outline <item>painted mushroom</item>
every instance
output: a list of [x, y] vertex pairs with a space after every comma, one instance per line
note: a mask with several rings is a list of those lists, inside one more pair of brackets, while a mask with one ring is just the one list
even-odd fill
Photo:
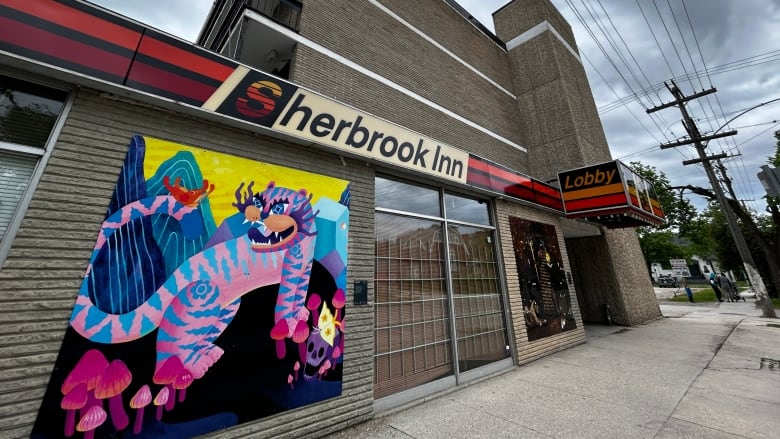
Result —
[[75, 425], [76, 411], [81, 409], [86, 405], [88, 397], [87, 394], [87, 386], [84, 382], [75, 387], [62, 398], [61, 405], [62, 409], [66, 410], [66, 419], [64, 431], [66, 437], [72, 436], [75, 432]]
[[312, 313], [313, 321], [318, 321], [319, 317], [318, 310], [322, 302], [321, 298], [317, 293], [312, 293], [309, 297], [308, 302], [307, 300], [306, 306]]
[[169, 399], [169, 395], [170, 393], [168, 387], [163, 387], [158, 393], [155, 397], [153, 401], [154, 405], [157, 407], [156, 412], [156, 419], [161, 421], [163, 411], [163, 407], [165, 406]]
[[92, 439], [94, 436], [94, 430], [104, 423], [107, 418], [107, 414], [101, 406], [94, 405], [89, 408], [81, 419], [75, 429], [80, 432], [84, 432], [84, 439]]
[[192, 384], [194, 380], [193, 376], [186, 368], [182, 368], [182, 369], [175, 379], [172, 385], [174, 389], [178, 390], [178, 402], [184, 402], [186, 395], [186, 389]]
[[275, 341], [275, 345], [277, 358], [281, 359], [285, 357], [286, 352], [285, 339], [289, 332], [289, 328], [286, 319], [279, 319], [274, 326], [271, 331], [271, 338]]
[[144, 384], [131, 399], [129, 403], [131, 408], [137, 410], [136, 416], [133, 429], [133, 434], [140, 434], [143, 424], [144, 409], [152, 402], [151, 390], [148, 385]]
[[333, 297], [332, 302], [333, 306], [337, 309], [341, 309], [345, 306], [346, 300], [345, 294], [343, 290], [344, 289], [338, 288]]
[[87, 389], [87, 395], [88, 399], [86, 407], [90, 407], [93, 405], [102, 405], [102, 402], [95, 398], [93, 391], [100, 381], [105, 370], [109, 365], [108, 361], [102, 353], [96, 349], [91, 349], [85, 352], [63, 382], [61, 389], [63, 395], [67, 394], [80, 384], [85, 384]]
[[96, 399], [108, 399], [109, 412], [113, 424], [117, 430], [123, 430], [128, 426], [129, 420], [124, 408], [121, 394], [130, 384], [133, 376], [123, 361], [117, 359], [112, 361], [105, 370], [101, 379], [94, 391]]
[[165, 360], [155, 373], [153, 377], [153, 382], [156, 384], [165, 386], [170, 394], [165, 408], [168, 412], [174, 408], [176, 400], [176, 389], [172, 386], [177, 377], [185, 368], [179, 357], [175, 355], [171, 355]]

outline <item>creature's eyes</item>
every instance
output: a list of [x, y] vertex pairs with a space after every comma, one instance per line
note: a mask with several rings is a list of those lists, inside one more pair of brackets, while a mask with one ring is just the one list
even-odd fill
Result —
[[254, 206], [260, 209], [262, 209], [264, 202], [261, 198], [257, 197], [254, 197], [252, 201]]
[[289, 203], [280, 202], [276, 202], [271, 206], [270, 210], [270, 214], [283, 214], [286, 210], [289, 205]]

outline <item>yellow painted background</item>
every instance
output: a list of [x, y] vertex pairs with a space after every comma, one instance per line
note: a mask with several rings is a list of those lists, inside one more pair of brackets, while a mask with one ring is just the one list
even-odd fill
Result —
[[[277, 186], [282, 186], [297, 190], [302, 188], [313, 194], [312, 205], [322, 197], [326, 197], [335, 201], [339, 200], [348, 183], [344, 180], [253, 160], [184, 145], [177, 143], [149, 137], [144, 137], [146, 145], [146, 153], [144, 161], [144, 179], [154, 176], [161, 164], [181, 151], [188, 151], [193, 154], [204, 178], [215, 185], [215, 190], [209, 195], [210, 205], [217, 226], [226, 218], [235, 214], [238, 210], [230, 204], [236, 202], [235, 191], [243, 181], [242, 193], [251, 181], [255, 182], [253, 188], [254, 193], [262, 192], [270, 181], [274, 181]], [[172, 183], [175, 176], [171, 176]]]

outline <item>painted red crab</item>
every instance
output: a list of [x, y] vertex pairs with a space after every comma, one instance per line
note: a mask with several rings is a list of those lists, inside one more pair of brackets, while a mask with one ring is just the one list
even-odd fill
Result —
[[197, 189], [188, 189], [181, 184], [181, 177], [176, 177], [172, 186], [171, 184], [169, 176], [164, 176], [163, 180], [163, 184], [175, 199], [186, 206], [191, 207], [195, 207], [214, 190], [215, 186], [214, 184], [209, 184], [208, 180], [204, 179], [202, 187]]

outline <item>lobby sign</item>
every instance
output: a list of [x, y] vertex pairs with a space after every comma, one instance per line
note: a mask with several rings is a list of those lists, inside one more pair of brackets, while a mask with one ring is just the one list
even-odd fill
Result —
[[562, 195], [565, 214], [570, 218], [587, 218], [592, 221], [599, 222], [611, 228], [632, 227], [664, 223], [664, 216], [657, 195], [651, 183], [618, 160], [558, 173], [558, 179]]

